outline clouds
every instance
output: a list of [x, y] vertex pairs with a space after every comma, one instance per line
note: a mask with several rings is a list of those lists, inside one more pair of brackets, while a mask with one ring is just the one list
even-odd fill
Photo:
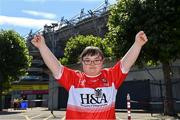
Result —
[[44, 28], [42, 27], [46, 24], [57, 23], [57, 21], [50, 20], [46, 19], [33, 19], [31, 18], [17, 17], [1, 16], [0, 17], [0, 24], [5, 24], [10, 25], [23, 27], [30, 28], [37, 28], [35, 29]]
[[[73, 2], [94, 2], [97, 1], [95, 2], [99, 1], [101, 2], [102, 1], [103, 2], [105, 0], [59, 0], [59, 2], [70, 2], [68, 1]], [[58, 0], [23, 0], [26, 2], [49, 2], [50, 1], [51, 2], [56, 1]], [[112, 0], [108, 0], [110, 1]]]
[[[59, 2], [103, 2], [106, 0], [59, 0]], [[58, 1], [56, 0], [23, 0], [26, 2], [42, 2], [40, 3], [45, 2], [49, 2]], [[109, 3], [115, 3], [116, 0], [108, 0]]]
[[22, 12], [30, 15], [43, 17], [44, 18], [51, 19], [55, 19], [56, 18], [56, 14], [45, 12], [41, 12], [30, 10], [22, 10]]
[[[85, 7], [85, 9], [89, 9], [93, 8], [97, 6], [101, 3], [105, 2], [105, 0], [12, 0], [3, 0], [5, 1], [1, 2], [0, 13], [0, 25], [1, 29], [13, 29], [18, 31], [22, 34], [26, 34], [26, 32], [30, 30], [28, 29], [32, 29], [34, 30], [43, 28], [45, 24], [57, 23], [61, 19], [58, 19], [64, 16], [66, 17], [64, 18], [71, 18], [81, 9], [79, 8]], [[108, 1], [111, 5], [112, 1], [117, 1], [115, 0], [108, 0]]]
[[50, 19], [55, 19], [57, 17], [56, 14], [45, 12], [41, 12], [30, 10], [22, 10], [22, 12], [27, 14], [30, 15], [42, 18], [43, 19], [36, 19], [25, 17], [19, 17], [5, 16], [1, 16], [0, 14], [0, 25], [10, 25], [18, 27], [29, 28], [33, 28], [37, 29], [44, 28], [42, 27], [46, 24], [56, 23], [58, 21], [52, 20]]

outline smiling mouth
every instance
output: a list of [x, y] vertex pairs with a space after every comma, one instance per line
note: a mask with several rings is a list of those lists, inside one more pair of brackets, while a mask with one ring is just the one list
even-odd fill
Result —
[[88, 69], [94, 70], [96, 68], [90, 68]]

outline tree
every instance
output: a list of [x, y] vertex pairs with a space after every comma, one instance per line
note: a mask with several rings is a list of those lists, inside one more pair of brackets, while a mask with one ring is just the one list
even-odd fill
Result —
[[29, 56], [29, 54], [25, 41], [19, 34], [14, 31], [10, 30], [0, 30], [0, 72], [1, 78], [0, 83], [0, 96], [1, 96], [3, 92], [4, 90], [4, 92], [10, 88], [12, 82], [20, 79], [20, 77], [25, 75], [29, 66], [30, 66], [31, 60], [31, 56]]
[[66, 44], [64, 55], [65, 56], [61, 59], [61, 63], [64, 64], [74, 64], [78, 62], [79, 60], [79, 56], [85, 47], [90, 46], [96, 46], [100, 48], [104, 53], [105, 57], [109, 57], [111, 55], [111, 51], [110, 47], [108, 47], [106, 43], [99, 37], [95, 37], [91, 35], [86, 36], [80, 35], [73, 38], [70, 38]]
[[135, 35], [138, 31], [143, 30], [147, 35], [149, 40], [147, 45], [143, 49], [137, 63], [141, 64], [143, 60], [146, 63], [150, 61], [154, 64], [162, 63], [162, 66], [164, 75], [165, 91], [166, 89], [165, 95], [164, 113], [167, 115], [174, 115], [174, 111], [172, 99], [173, 98], [172, 94], [171, 71], [170, 63], [174, 60], [180, 59], [180, 39], [179, 41], [180, 35], [180, 2], [177, 0], [165, 0], [167, 1], [161, 0], [119, 0], [117, 4], [112, 7], [110, 11], [109, 21], [108, 22], [109, 32], [106, 39], [111, 46], [115, 56], [120, 57], [125, 54], [130, 46], [133, 44]]

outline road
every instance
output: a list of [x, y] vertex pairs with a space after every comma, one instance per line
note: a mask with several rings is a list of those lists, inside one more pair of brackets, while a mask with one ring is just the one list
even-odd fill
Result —
[[[4, 112], [0, 112], [0, 120], [63, 120], [65, 117], [65, 111], [53, 111], [54, 115], [54, 117], [51, 113], [47, 108], [29, 108], [26, 110], [19, 110], [7, 109], [2, 111]], [[180, 119], [176, 119], [172, 117], [164, 116], [163, 116], [159, 114], [153, 114], [153, 117], [150, 113], [138, 112], [134, 112], [134, 114], [132, 110], [131, 116], [132, 120], [180, 120]], [[119, 120], [127, 120], [127, 113], [125, 112], [116, 112], [116, 119]]]

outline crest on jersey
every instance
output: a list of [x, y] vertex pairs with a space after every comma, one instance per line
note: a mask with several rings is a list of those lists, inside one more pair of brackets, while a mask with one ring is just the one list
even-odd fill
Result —
[[95, 89], [95, 96], [101, 98], [102, 96], [102, 89]]
[[104, 85], [105, 86], [109, 86], [109, 83], [107, 79], [103, 78], [102, 77], [102, 81]]
[[101, 80], [105, 83], [109, 82], [104, 78]]

